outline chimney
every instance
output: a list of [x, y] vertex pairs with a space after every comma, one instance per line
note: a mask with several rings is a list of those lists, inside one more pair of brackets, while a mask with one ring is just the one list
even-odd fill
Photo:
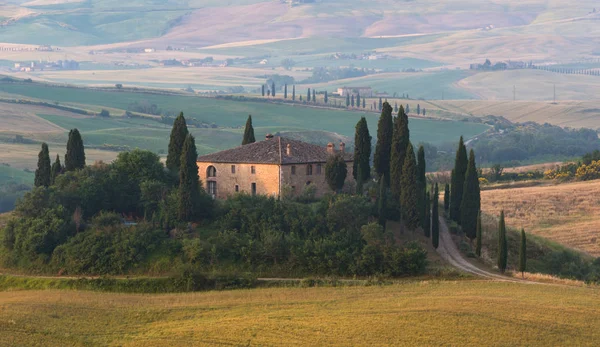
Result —
[[291, 149], [291, 145], [288, 143], [286, 147], [286, 154], [289, 158], [292, 154], [290, 153], [292, 153]]
[[340, 151], [341, 153], [345, 153], [345, 144], [344, 142], [340, 142], [339, 148], [340, 146]]
[[332, 142], [328, 143], [327, 148], [327, 152], [330, 154], [334, 154], [335, 152], [334, 146]]
[[268, 133], [267, 135], [266, 133], [265, 140], [269, 140], [273, 138], [274, 136], [272, 134]]

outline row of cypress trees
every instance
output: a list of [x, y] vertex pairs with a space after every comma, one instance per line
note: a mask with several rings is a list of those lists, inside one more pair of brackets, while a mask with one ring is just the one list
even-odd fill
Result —
[[65, 156], [65, 166], [61, 166], [60, 158], [57, 153], [55, 161], [52, 165], [49, 154], [49, 148], [46, 143], [42, 143], [41, 150], [38, 155], [38, 161], [37, 168], [35, 172], [34, 185], [36, 187], [48, 187], [54, 184], [57, 176], [66, 171], [74, 171], [85, 167], [85, 153], [83, 141], [79, 132], [78, 129], [72, 129], [69, 133], [67, 144], [67, 150]]

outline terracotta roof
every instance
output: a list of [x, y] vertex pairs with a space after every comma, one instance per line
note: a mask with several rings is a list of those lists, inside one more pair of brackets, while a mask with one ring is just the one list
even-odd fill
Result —
[[[275, 136], [275, 137], [258, 142], [198, 157], [198, 162], [229, 163], [245, 163], [268, 164], [289, 164], [312, 163], [322, 163], [326, 162], [330, 155], [325, 147], [315, 145], [300, 141]], [[352, 161], [353, 155], [347, 148], [343, 157], [348, 161]], [[288, 144], [290, 149], [290, 155], [287, 155]], [[335, 148], [336, 152], [339, 152], [339, 144]]]

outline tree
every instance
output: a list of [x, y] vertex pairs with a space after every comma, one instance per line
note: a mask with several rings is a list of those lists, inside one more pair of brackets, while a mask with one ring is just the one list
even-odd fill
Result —
[[356, 100], [356, 107], [358, 107], [359, 108], [361, 104], [361, 100], [360, 95], [361, 94], [357, 93]]
[[526, 235], [524, 229], [522, 229], [521, 232], [521, 239], [519, 257], [519, 266], [518, 271], [522, 273], [522, 277], [524, 277], [524, 273], [526, 270]]
[[420, 198], [418, 203], [420, 214], [421, 212], [420, 218], [423, 228], [426, 228], [427, 217], [424, 212], [428, 209], [428, 202], [421, 197], [426, 196], [422, 193], [427, 191], [425, 154], [424, 147], [421, 145], [419, 148], [417, 155], [417, 187], [420, 194], [419, 195]]
[[168, 169], [175, 173], [179, 172], [180, 166], [180, 162], [184, 143], [189, 133], [183, 113], [182, 111], [179, 116], [175, 119], [170, 136], [170, 140], [168, 148], [168, 153], [166, 163]]
[[261, 91], [263, 98], [265, 95], [265, 87], [264, 83], [261, 87]]
[[398, 112], [398, 105], [396, 101], [394, 107], [394, 112]]
[[433, 200], [432, 211], [431, 229], [432, 239], [432, 244], [435, 249], [437, 249], [439, 245], [439, 196], [438, 185], [436, 182]]
[[481, 256], [482, 240], [482, 226], [481, 215], [481, 211], [479, 211], [477, 217], [477, 224], [476, 239], [477, 237], [476, 244], [476, 254], [479, 258]]
[[308, 88], [307, 93], [307, 102], [310, 102], [311, 100], [311, 92], [310, 88]]
[[182, 149], [180, 161], [181, 165], [179, 171], [178, 209], [178, 216], [180, 220], [188, 222], [194, 220], [199, 214], [201, 198], [201, 191], [200, 180], [198, 175], [197, 156], [197, 152], [194, 138], [191, 134], [187, 134]]
[[35, 187], [41, 187], [39, 186], [47, 187], [51, 185], [51, 161], [50, 161], [48, 145], [46, 143], [42, 143], [42, 148], [38, 156], [38, 163], [37, 168], [35, 172], [35, 176], [34, 183]]
[[317, 101], [316, 96], [316, 92], [314, 88], [312, 91], [312, 94], [313, 92], [312, 97], [313, 103], [315, 103], [315, 105]]
[[343, 188], [347, 174], [347, 166], [345, 161], [343, 157], [340, 153], [330, 156], [327, 161], [325, 169], [326, 180], [330, 188], [335, 192], [339, 192]]
[[420, 108], [420, 104], [418, 104], [417, 107], [417, 115], [420, 115], [421, 113]]
[[51, 169], [51, 185], [55, 184], [56, 178], [56, 177], [62, 173], [63, 168], [61, 164], [59, 155], [57, 154], [55, 162], [52, 164]]
[[406, 111], [405, 109], [406, 114], [409, 114], [410, 112], [410, 108], [408, 103], [406, 106]]
[[453, 181], [452, 179], [451, 185], [450, 218], [454, 220], [460, 224], [460, 209], [462, 201], [463, 192], [465, 179], [468, 163], [466, 148], [463, 141], [463, 137], [461, 136], [456, 154], [454, 172]]
[[426, 110], [424, 107], [422, 111], [423, 116], [426, 116]]
[[284, 87], [284, 99], [287, 99], [287, 84], [285, 84]]
[[346, 99], [346, 107], [349, 107], [350, 105], [350, 94], [347, 94]]
[[275, 88], [275, 83], [273, 80], [271, 90], [271, 96], [274, 97], [275, 97], [276, 93]]
[[244, 145], [256, 142], [255, 137], [254, 131], [252, 123], [252, 119], [251, 115], [249, 115], [245, 126], [245, 129], [243, 137], [242, 145]]
[[505, 222], [504, 211], [501, 212], [499, 223], [498, 244], [498, 253], [497, 264], [500, 272], [504, 273], [506, 269], [507, 265], [507, 260], [508, 256], [507, 252], [508, 244], [507, 246], [506, 231]]
[[[450, 187], [448, 183], [445, 184], [444, 199], [444, 209], [447, 213], [450, 205]], [[452, 175], [453, 177], [453, 174]]]
[[390, 186], [393, 198], [397, 200], [400, 198], [401, 190], [401, 184], [400, 184], [405, 157], [408, 144], [410, 141], [410, 134], [408, 126], [408, 118], [401, 106], [398, 115], [394, 121], [394, 125], [392, 139], [390, 159]]
[[295, 101], [295, 85], [293, 85], [292, 96], [292, 100]]
[[358, 171], [356, 174], [356, 179], [355, 177], [356, 183], [356, 194], [362, 196], [363, 194], [363, 184], [364, 180], [361, 166], [359, 164], [357, 167]]
[[402, 188], [401, 192], [400, 203], [404, 221], [409, 229], [416, 229], [419, 225], [419, 213], [417, 204], [419, 193], [417, 186], [417, 165], [412, 144], [409, 142], [402, 171], [401, 184]]
[[69, 134], [67, 145], [67, 150], [65, 156], [65, 171], [74, 171], [85, 167], [85, 154], [83, 141], [79, 132], [78, 129], [72, 129]]
[[362, 105], [363, 109], [366, 108], [366, 101], [364, 97], [362, 101], [363, 104]]
[[[361, 117], [361, 118], [356, 125], [355, 130], [353, 174], [354, 179], [362, 183], [370, 178], [370, 160], [372, 143], [371, 145], [372, 138], [369, 133], [367, 122], [365, 117]], [[357, 176], [360, 171], [361, 177]]]
[[467, 237], [471, 240], [476, 239], [477, 225], [477, 216], [480, 210], [480, 189], [477, 168], [476, 168], [474, 151], [471, 149], [469, 157], [468, 167], [464, 183], [463, 192], [463, 197], [460, 209], [460, 218], [462, 227]]
[[380, 96], [379, 101], [379, 111], [382, 111], [383, 107], [382, 99]]
[[430, 237], [431, 227], [431, 203], [430, 192], [425, 188], [422, 195], [423, 203], [420, 207], [421, 212], [423, 217], [422, 221], [422, 225], [424, 232], [425, 237]]
[[389, 186], [390, 182], [390, 168], [391, 148], [393, 133], [393, 126], [392, 107], [387, 103], [385, 103], [378, 123], [377, 142], [374, 157], [374, 166], [379, 177], [383, 177], [385, 174], [386, 180], [386, 186]]
[[378, 207], [378, 222], [384, 229], [385, 230], [387, 220], [386, 211], [386, 194], [385, 177], [381, 177], [379, 182]]
[[99, 114], [100, 118], [101, 117], [107, 118], [110, 117], [110, 114], [108, 110], [104, 109], [103, 108]]
[[324, 103], [327, 104], [328, 104], [328, 93], [326, 90], [324, 93]]
[[355, 99], [353, 94], [351, 97], [351, 107], [354, 107], [355, 105]]

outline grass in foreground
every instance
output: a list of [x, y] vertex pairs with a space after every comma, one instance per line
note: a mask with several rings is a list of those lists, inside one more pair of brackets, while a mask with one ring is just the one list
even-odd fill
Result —
[[476, 281], [416, 282], [380, 287], [276, 288], [185, 294], [155, 295], [111, 294], [71, 291], [20, 291], [0, 293], [0, 345], [97, 345], [116, 344], [130, 346], [177, 345], [376, 345], [572, 345], [594, 345], [600, 338], [600, 309], [600, 289]]

